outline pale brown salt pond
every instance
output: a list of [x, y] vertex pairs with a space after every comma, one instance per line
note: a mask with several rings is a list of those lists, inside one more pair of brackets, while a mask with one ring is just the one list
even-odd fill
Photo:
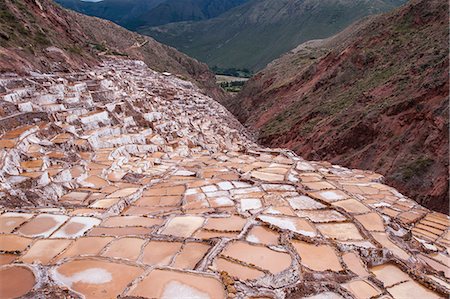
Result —
[[352, 223], [325, 223], [323, 224], [317, 224], [316, 226], [319, 231], [325, 236], [329, 238], [345, 241], [348, 240], [362, 240], [363, 238], [359, 232], [356, 226]]
[[62, 215], [40, 214], [19, 228], [18, 232], [26, 236], [35, 237], [48, 237], [62, 224], [70, 217]]
[[376, 278], [382, 282], [384, 282], [383, 283], [385, 287], [389, 287], [398, 283], [411, 280], [409, 276], [396, 266], [392, 264], [385, 264], [377, 266], [371, 268], [370, 271], [375, 274]]
[[67, 248], [72, 241], [70, 240], [58, 240], [44, 239], [42, 240], [37, 240], [30, 248], [30, 249], [19, 259], [25, 263], [35, 263], [48, 264], [55, 257], [60, 253], [66, 248]]
[[33, 273], [29, 268], [22, 266], [4, 266], [0, 268], [0, 298], [17, 298], [22, 296], [26, 294], [31, 291], [35, 284], [35, 277]]
[[290, 267], [292, 259], [290, 255], [286, 253], [274, 251], [268, 248], [263, 246], [251, 245], [245, 242], [241, 241], [236, 241], [227, 246], [223, 251], [222, 255], [228, 256], [241, 261], [248, 264], [253, 264], [261, 268], [271, 272], [275, 274], [280, 272]]
[[410, 258], [409, 254], [391, 241], [386, 233], [372, 233], [372, 235], [378, 243], [379, 243], [384, 247], [390, 250], [393, 254], [402, 259], [407, 260]]
[[340, 295], [332, 292], [323, 292], [325, 293], [321, 293], [311, 296], [304, 298], [306, 299], [343, 299], [345, 298]]
[[312, 190], [320, 190], [331, 189], [335, 189], [337, 188], [333, 185], [325, 181], [320, 181], [316, 182], [302, 182], [303, 185]]
[[257, 218], [262, 221], [277, 227], [281, 229], [286, 229], [309, 237], [313, 237], [317, 235], [316, 230], [308, 220], [296, 217], [284, 217], [274, 216], [262, 215]]
[[68, 249], [64, 251], [64, 253], [59, 256], [58, 260], [65, 258], [73, 257], [83, 255], [98, 255], [100, 252], [107, 244], [114, 239], [111, 237], [84, 237], [78, 239], [74, 241]]
[[173, 258], [180, 250], [182, 246], [182, 243], [178, 242], [154, 241], [150, 241], [145, 247], [143, 251], [142, 258], [142, 262], [146, 264], [162, 266], [166, 266], [170, 264]]
[[31, 239], [16, 235], [7, 235], [1, 234], [0, 237], [0, 250], [3, 251], [8, 252], [19, 251], [23, 251], [31, 244], [33, 240]]
[[347, 252], [342, 255], [343, 260], [349, 269], [356, 274], [361, 277], [365, 277], [369, 275], [369, 274], [365, 268], [363, 263], [359, 256], [356, 253], [352, 252]]
[[444, 298], [430, 290], [418, 283], [414, 281], [410, 280], [411, 281], [404, 282], [389, 288], [388, 287], [388, 291], [394, 299], [406, 299], [404, 298], [413, 299], [433, 299]]
[[0, 265], [10, 264], [12, 262], [16, 259], [17, 259], [18, 256], [14, 254], [0, 254]]
[[226, 232], [222, 231], [222, 232], [213, 231], [203, 230], [204, 229], [201, 230], [196, 232], [193, 236], [193, 237], [206, 240], [208, 239], [219, 238], [235, 238], [237, 237], [239, 233], [237, 232]]
[[324, 190], [326, 191], [321, 191], [309, 192], [308, 195], [315, 198], [325, 201], [329, 203], [349, 198], [347, 194], [340, 190]]
[[206, 224], [202, 227], [205, 229], [211, 230], [226, 231], [238, 232], [242, 230], [247, 221], [247, 220], [239, 216], [238, 216], [232, 215], [234, 216], [223, 218], [208, 218]]
[[176, 257], [173, 267], [181, 269], [194, 269], [195, 267], [202, 259], [206, 254], [210, 248], [210, 246], [202, 243], [188, 243], [184, 245], [182, 250]]
[[381, 292], [378, 288], [367, 281], [365, 280], [355, 280], [350, 282], [349, 282], [342, 285], [343, 287], [353, 294], [356, 299], [369, 299], [373, 297], [381, 294]]
[[88, 298], [96, 298], [100, 299], [107, 298], [115, 298], [122, 293], [126, 286], [134, 279], [143, 273], [143, 270], [137, 267], [105, 261], [99, 260], [82, 259], [80, 260], [70, 261], [59, 266], [53, 271], [53, 277], [56, 282], [64, 285]]
[[366, 229], [369, 231], [385, 231], [383, 219], [381, 217], [378, 213], [372, 212], [374, 213], [363, 214], [365, 215], [358, 215], [354, 217], [364, 226], [365, 230]]
[[231, 276], [241, 280], [253, 280], [264, 276], [264, 272], [260, 271], [256, 269], [244, 266], [234, 262], [229, 261], [223, 258], [217, 258], [214, 262], [213, 266], [218, 272], [225, 271]]
[[324, 210], [304, 210], [296, 211], [296, 213], [299, 217], [306, 218], [315, 223], [319, 223], [336, 221], [344, 221], [348, 220], [345, 216], [338, 212], [334, 210], [322, 209]]
[[141, 250], [142, 245], [145, 243], [145, 240], [137, 238], [121, 238], [123, 239], [116, 240], [111, 243], [107, 249], [102, 255], [106, 257], [119, 258], [127, 259], [131, 260], [135, 260], [139, 257]]
[[346, 211], [350, 213], [359, 214], [366, 213], [370, 212], [370, 209], [360, 202], [357, 200], [352, 198], [347, 200], [339, 201], [332, 204], [335, 206], [337, 206], [342, 208]]
[[301, 260], [301, 264], [315, 271], [324, 271], [329, 270], [337, 272], [343, 270], [336, 253], [332, 247], [327, 245], [318, 245], [310, 244], [305, 242], [297, 241], [293, 241], [292, 244], [300, 256]]
[[132, 290], [128, 292], [128, 295], [133, 296], [141, 296], [147, 298], [155, 298], [168, 299], [179, 298], [181, 293], [186, 298], [218, 299], [227, 297], [223, 285], [218, 279], [207, 276], [196, 275], [189, 273], [166, 270], [153, 270], [140, 282]]
[[99, 219], [92, 217], [82, 217], [77, 216], [73, 217], [59, 229], [56, 232], [52, 234], [51, 238], [74, 238], [82, 236], [86, 232], [93, 227], [97, 225], [101, 222]]
[[5, 213], [0, 216], [0, 233], [9, 233], [11, 232], [17, 227], [26, 221], [33, 217], [33, 214], [15, 213]]
[[136, 226], [149, 227], [162, 224], [163, 220], [162, 219], [134, 216], [116, 216], [108, 218], [102, 222], [101, 226], [104, 227], [125, 227]]
[[96, 227], [91, 230], [88, 234], [90, 236], [134, 236], [145, 235], [150, 234], [153, 230], [152, 228], [140, 227], [134, 227], [130, 226], [132, 227]]
[[268, 245], [278, 245], [279, 234], [276, 232], [270, 229], [263, 226], [253, 226], [247, 235], [246, 240], [253, 243], [260, 243]]
[[181, 216], [179, 217], [175, 217], [169, 220], [165, 227], [161, 233], [163, 234], [176, 236], [185, 238], [189, 237], [198, 229], [203, 225], [204, 221], [204, 217], [190, 216]]

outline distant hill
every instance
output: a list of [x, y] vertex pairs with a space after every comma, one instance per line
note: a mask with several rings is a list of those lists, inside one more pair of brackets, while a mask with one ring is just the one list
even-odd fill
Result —
[[106, 0], [95, 2], [91, 2], [79, 0], [53, 0], [56, 2], [66, 8], [91, 16], [93, 16], [109, 20], [126, 28], [130, 29], [134, 28], [134, 25], [138, 17], [156, 7], [166, 0]]
[[291, 148], [307, 159], [324, 160], [354, 168], [374, 170], [385, 175], [388, 183], [427, 207], [447, 213], [449, 208], [449, 159], [449, 121], [448, 2], [440, 0], [413, 0], [405, 6], [390, 13], [368, 18], [353, 25], [332, 38], [304, 43], [291, 52], [272, 62], [247, 83], [240, 94], [225, 104], [244, 124], [257, 132], [261, 143], [268, 146]]
[[207, 63], [211, 66], [215, 66], [223, 68], [247, 68], [254, 71], [262, 68], [269, 62], [307, 40], [330, 37], [355, 21], [367, 15], [388, 11], [405, 2], [401, 0], [251, 0], [246, 3], [231, 9], [218, 17], [207, 20], [194, 22], [179, 22], [157, 27], [140, 28], [139, 32], [149, 35], [161, 42], [175, 47], [191, 56]]
[[104, 55], [113, 55], [142, 60], [151, 68], [157, 71], [170, 72], [195, 83], [213, 96], [219, 99], [224, 96], [224, 92], [216, 86], [214, 73], [210, 72], [207, 66], [168, 46], [163, 45], [150, 38], [127, 30], [109, 21], [87, 16], [64, 9], [49, 0], [1, 0], [0, 5], [0, 72], [13, 72], [26, 73], [30, 71], [42, 71], [47, 72], [64, 71], [71, 71], [99, 63]]
[[204, 20], [216, 17], [225, 12], [248, 1], [249, 0], [166, 0], [147, 12], [139, 16], [135, 26], [156, 26], [175, 22]]
[[182, 21], [195, 21], [207, 19], [215, 17], [225, 12], [234, 7], [243, 4], [249, 0], [105, 0], [97, 2], [90, 2], [79, 0], [54, 0], [64, 7], [87, 15], [94, 16], [109, 20], [126, 28], [133, 30], [140, 26], [153, 26]]

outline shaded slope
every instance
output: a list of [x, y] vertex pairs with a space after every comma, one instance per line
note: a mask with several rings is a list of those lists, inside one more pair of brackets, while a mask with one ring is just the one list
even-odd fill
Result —
[[389, 14], [375, 17], [358, 23], [331, 39], [306, 43], [271, 64], [248, 82], [243, 91], [228, 107], [241, 121], [259, 132], [259, 139], [263, 144], [290, 148], [309, 159], [323, 159], [353, 167], [375, 170], [386, 175], [387, 182], [426, 206], [448, 213], [448, 48], [447, 5], [441, 0], [428, 1], [413, 1], [406, 7]]
[[63, 9], [49, 0], [40, 1], [34, 0], [7, 0], [1, 2], [0, 29], [0, 71], [27, 72], [31, 70], [50, 71], [69, 71], [98, 63], [101, 59], [101, 55], [118, 55], [142, 60], [152, 69], [171, 72], [196, 83], [211, 94], [220, 99], [224, 94], [215, 84], [214, 76], [205, 65], [185, 55], [170, 47], [161, 44], [150, 38], [131, 32], [108, 21], [86, 16]]
[[374, 14], [389, 10], [403, 1], [363, 0], [344, 1], [340, 0], [252, 0], [225, 13], [216, 18], [198, 22], [180, 22], [152, 28], [141, 28], [140, 32], [149, 35], [166, 44], [173, 46], [189, 55], [207, 63], [211, 66], [245, 68], [256, 70], [263, 68], [267, 63], [304, 41], [331, 36], [362, 17], [370, 14]]
[[135, 26], [154, 26], [183, 21], [195, 21], [213, 18], [227, 11], [248, 1], [249, 0], [167, 0], [152, 9], [148, 10], [148, 12], [141, 14], [135, 24]]
[[125, 27], [131, 29], [137, 17], [141, 16], [145, 12], [149, 11], [157, 6], [166, 0], [105, 0], [98, 2], [88, 2], [80, 0], [54, 0], [64, 7], [91, 16], [103, 18]]

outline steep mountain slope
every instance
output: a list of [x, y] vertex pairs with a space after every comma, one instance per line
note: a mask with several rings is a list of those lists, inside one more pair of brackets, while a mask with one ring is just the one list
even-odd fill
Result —
[[149, 35], [166, 44], [173, 46], [189, 55], [207, 63], [211, 66], [243, 68], [258, 70], [277, 57], [301, 43], [308, 40], [328, 37], [338, 32], [356, 20], [364, 16], [389, 10], [404, 1], [398, 0], [392, 1], [372, 0], [252, 0], [242, 5], [234, 8], [216, 18], [198, 22], [186, 22], [174, 23], [152, 28], [139, 28], [140, 32]]
[[386, 175], [387, 182], [428, 207], [448, 213], [448, 104], [448, 5], [442, 0], [414, 0], [407, 6], [392, 13], [374, 17], [357, 23], [332, 39], [306, 43], [271, 64], [249, 81], [240, 95], [228, 104], [229, 109], [246, 125], [258, 131], [260, 142], [272, 146], [289, 147], [306, 158], [330, 160], [347, 166], [374, 170]]
[[173, 48], [163, 45], [150, 38], [131, 32], [108, 21], [87, 16], [63, 9], [49, 0], [5, 0], [0, 3], [0, 71], [5, 72], [27, 72], [31, 70], [52, 71], [67, 71], [98, 63], [102, 55], [118, 55], [142, 60], [154, 70], [170, 72], [196, 83], [210, 94], [220, 99], [225, 96], [222, 90], [215, 85], [215, 78], [206, 65], [195, 60], [179, 52]]
[[156, 7], [166, 0], [105, 0], [97, 2], [88, 2], [80, 0], [54, 0], [64, 7], [90, 16], [94, 16], [109, 20], [126, 28], [132, 29], [136, 19], [136, 18]]

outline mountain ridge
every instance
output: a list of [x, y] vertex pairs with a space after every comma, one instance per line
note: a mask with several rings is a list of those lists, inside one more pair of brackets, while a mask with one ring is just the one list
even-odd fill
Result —
[[351, 1], [333, 0], [320, 1], [314, 0], [305, 1], [301, 0], [267, 0], [259, 1], [253, 0], [232, 9], [213, 19], [195, 22], [183, 22], [167, 24], [159, 27], [139, 28], [139, 32], [153, 37], [159, 41], [172, 46], [212, 66], [234, 68], [248, 68], [254, 71], [262, 68], [269, 62], [303, 42], [308, 40], [327, 37], [340, 31], [353, 22], [367, 15], [387, 11], [404, 2], [405, 1], [381, 1], [355, 0]]
[[230, 102], [224, 104], [237, 116], [239, 120], [258, 133], [260, 142], [269, 146], [289, 147], [309, 159], [327, 160], [350, 167], [374, 170], [386, 175], [387, 182], [426, 206], [443, 212], [448, 213], [448, 109], [448, 69], [447, 50], [448, 30], [445, 26], [445, 4], [439, 1], [415, 1], [393, 12], [367, 18], [329, 39], [312, 41], [301, 45], [272, 63], [248, 82], [241, 93]]

